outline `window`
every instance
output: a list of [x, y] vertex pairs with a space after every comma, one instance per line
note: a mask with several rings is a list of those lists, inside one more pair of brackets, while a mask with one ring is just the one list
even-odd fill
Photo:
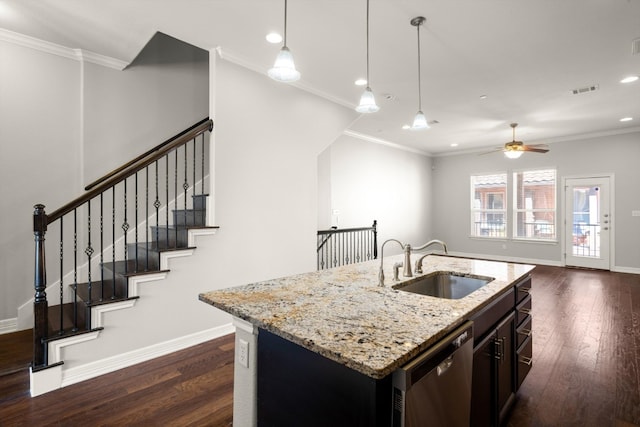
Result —
[[514, 198], [514, 227], [513, 234], [514, 238], [546, 240], [556, 240], [556, 172], [554, 169], [536, 170], [513, 172]]
[[506, 211], [507, 189], [507, 173], [498, 173], [500, 174], [482, 175], [477, 175], [471, 176], [471, 192], [472, 196], [471, 219], [471, 235], [479, 237], [491, 237], [502, 238], [506, 237], [507, 224]]

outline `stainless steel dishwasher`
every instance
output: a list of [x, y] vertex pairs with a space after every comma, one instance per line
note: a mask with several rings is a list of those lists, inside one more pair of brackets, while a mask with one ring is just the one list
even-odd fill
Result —
[[470, 417], [471, 391], [473, 356], [473, 322], [467, 322], [404, 366], [393, 373], [393, 427], [435, 427], [440, 426], [447, 427], [469, 427]]

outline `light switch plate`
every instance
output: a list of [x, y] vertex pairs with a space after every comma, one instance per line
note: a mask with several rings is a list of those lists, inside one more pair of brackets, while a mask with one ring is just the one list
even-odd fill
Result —
[[633, 210], [632, 213], [632, 217], [640, 217], [640, 210]]
[[242, 339], [239, 340], [238, 353], [238, 363], [242, 366], [246, 368], [248, 368], [249, 349], [249, 343], [246, 341]]

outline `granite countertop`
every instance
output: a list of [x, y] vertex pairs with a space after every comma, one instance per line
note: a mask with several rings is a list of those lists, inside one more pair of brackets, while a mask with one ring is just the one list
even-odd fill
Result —
[[[393, 281], [393, 263], [404, 260], [402, 255], [384, 257], [384, 268], [386, 279], [384, 287], [378, 286], [379, 259], [372, 261], [276, 279], [199, 294], [201, 300], [248, 322], [373, 378], [383, 378], [433, 344], [503, 292], [514, 282], [528, 274], [535, 266], [529, 265], [432, 255], [425, 257], [422, 274], [411, 278], [402, 278], [397, 282]], [[461, 299], [453, 300], [420, 295], [393, 289], [396, 285], [436, 271], [444, 271], [491, 277], [496, 279]], [[412, 254], [413, 263], [421, 254]]]

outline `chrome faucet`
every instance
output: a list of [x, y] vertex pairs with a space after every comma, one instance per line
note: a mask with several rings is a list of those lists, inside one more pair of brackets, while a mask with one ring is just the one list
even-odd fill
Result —
[[[409, 244], [404, 244], [398, 240], [394, 239], [388, 239], [381, 245], [380, 258], [381, 260], [379, 274], [379, 286], [384, 286], [384, 272], [383, 267], [384, 255], [384, 246], [389, 242], [397, 242], [404, 251], [404, 262], [394, 264], [394, 280], [398, 281], [398, 273], [399, 267], [403, 267], [403, 277], [413, 277], [411, 269], [411, 252], [422, 250], [433, 244], [441, 244], [446, 255], [448, 253], [446, 244], [440, 240], [432, 240], [421, 246], [415, 249]], [[422, 261], [428, 254], [423, 256], [416, 262], [415, 273], [422, 273]]]
[[[445, 254], [448, 254], [446, 243], [440, 240], [431, 240], [424, 245], [419, 248], [415, 249], [418, 250], [424, 249], [431, 245], [436, 244], [440, 244], [442, 247]], [[428, 256], [430, 254], [425, 254], [417, 260], [415, 266], [415, 270], [414, 270], [416, 274], [420, 274], [423, 272], [422, 269], [422, 265], [424, 258]]]
[[396, 263], [394, 266], [394, 280], [398, 279], [397, 275], [397, 271], [400, 266], [403, 266], [403, 277], [412, 277], [411, 266], [411, 258], [410, 260], [411, 246], [408, 244], [406, 245], [396, 239], [388, 239], [382, 244], [380, 254], [381, 264], [380, 262], [379, 279], [379, 286], [384, 286], [384, 281], [385, 279], [383, 267], [384, 255], [384, 246], [389, 242], [394, 242], [398, 243], [404, 252], [404, 263]]

